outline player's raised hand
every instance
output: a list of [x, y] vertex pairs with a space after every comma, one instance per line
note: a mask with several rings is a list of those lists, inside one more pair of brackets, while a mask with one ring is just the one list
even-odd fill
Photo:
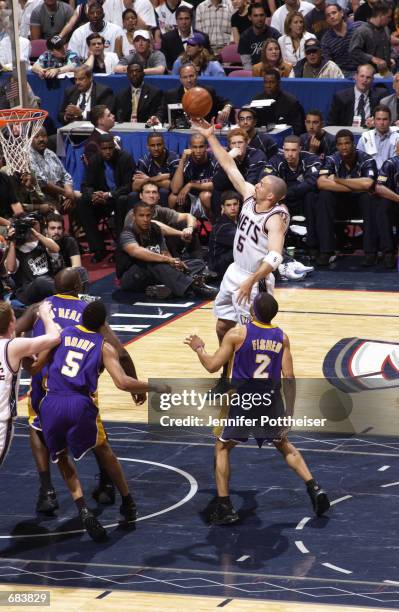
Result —
[[53, 319], [54, 317], [52, 309], [52, 306], [50, 302], [45, 300], [39, 306], [38, 311], [38, 315], [42, 320], [49, 319]]
[[203, 119], [196, 119], [192, 121], [192, 126], [193, 130], [197, 133], [199, 133], [205, 137], [205, 138], [209, 138], [210, 136], [214, 135], [215, 130], [214, 125], [214, 123], [210, 124], [206, 121]]
[[205, 344], [203, 340], [198, 336], [194, 334], [190, 334], [192, 335], [186, 337], [184, 341], [184, 343], [188, 346], [195, 352], [200, 348], [204, 348]]

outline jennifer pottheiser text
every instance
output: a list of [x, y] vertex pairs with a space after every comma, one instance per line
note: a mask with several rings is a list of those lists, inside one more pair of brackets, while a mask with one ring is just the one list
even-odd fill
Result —
[[260, 419], [252, 419], [242, 415], [234, 417], [220, 418], [212, 416], [205, 418], [198, 416], [189, 415], [185, 417], [174, 417], [167, 415], [160, 416], [160, 425], [164, 427], [199, 427], [203, 426], [208, 427], [257, 427], [261, 426], [278, 427], [324, 427], [327, 421], [326, 417], [321, 419], [304, 417], [296, 418], [288, 416], [272, 418], [266, 415], [258, 417]]

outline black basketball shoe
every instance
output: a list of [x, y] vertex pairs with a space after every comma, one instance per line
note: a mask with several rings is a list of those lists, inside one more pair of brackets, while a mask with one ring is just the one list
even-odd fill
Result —
[[311, 485], [307, 485], [307, 491], [309, 496], [311, 500], [314, 511], [317, 516], [322, 516], [330, 507], [330, 503], [327, 495], [325, 491], [321, 488], [319, 484], [316, 483]]
[[97, 519], [88, 508], [82, 508], [79, 513], [80, 518], [83, 526], [89, 535], [94, 541], [98, 542], [103, 541], [107, 537], [107, 533], [104, 527], [100, 523]]
[[234, 508], [231, 503], [227, 503], [217, 502], [209, 517], [209, 523], [216, 525], [227, 525], [235, 522], [239, 520], [239, 516]]
[[115, 503], [115, 489], [114, 485], [111, 481], [107, 480], [103, 480], [100, 474], [99, 482], [98, 486], [94, 489], [92, 493], [92, 497], [100, 504], [105, 505], [111, 505]]
[[58, 500], [57, 499], [55, 490], [53, 489], [44, 490], [40, 488], [37, 502], [36, 507], [36, 511], [42, 513], [52, 513], [59, 508]]
[[121, 504], [120, 508], [120, 512], [127, 522], [133, 522], [136, 520], [137, 516], [137, 507], [133, 499], [131, 502], [125, 502]]

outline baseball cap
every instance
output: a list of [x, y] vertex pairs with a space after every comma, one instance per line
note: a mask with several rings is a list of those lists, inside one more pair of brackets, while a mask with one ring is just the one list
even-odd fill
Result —
[[204, 36], [200, 33], [195, 33], [194, 35], [187, 40], [187, 44], [191, 46], [197, 45], [204, 46], [205, 46], [206, 41]]
[[141, 37], [144, 39], [149, 41], [150, 39], [150, 33], [146, 30], [137, 30], [134, 32], [133, 39], [134, 41], [136, 38]]
[[321, 46], [319, 41], [316, 39], [309, 39], [309, 40], [305, 42], [304, 48], [305, 54], [310, 51], [313, 50], [321, 50]]
[[54, 36], [50, 38], [47, 42], [47, 47], [50, 51], [54, 49], [61, 49], [64, 45], [64, 40], [58, 35], [54, 35]]

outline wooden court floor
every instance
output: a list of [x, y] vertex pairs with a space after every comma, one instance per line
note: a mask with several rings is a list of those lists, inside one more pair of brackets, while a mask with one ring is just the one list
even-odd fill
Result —
[[[295, 373], [298, 378], [322, 378], [323, 357], [338, 340], [349, 337], [369, 338], [375, 340], [396, 341], [399, 337], [399, 326], [397, 293], [353, 291], [292, 289], [280, 288], [275, 291], [280, 310], [275, 322], [289, 335], [294, 362]], [[204, 378], [210, 376], [201, 367], [195, 354], [183, 344], [184, 337], [191, 333], [197, 333], [204, 339], [208, 352], [217, 349], [217, 342], [214, 330], [215, 322], [211, 303], [206, 305], [128, 344], [128, 349], [134, 360], [140, 377], [181, 378]], [[96, 600], [101, 591], [86, 589], [61, 589], [51, 589], [52, 601], [51, 610], [87, 610], [92, 609], [116, 612], [120, 610], [184, 611], [191, 609], [199, 612], [218, 609], [221, 599], [212, 597], [178, 596], [167, 594], [146, 594], [130, 592], [113, 592], [104, 599]], [[147, 416], [147, 406], [135, 407], [127, 394], [117, 391], [111, 383], [107, 374], [102, 374], [99, 389], [101, 412], [104, 420], [146, 422]], [[242, 612], [256, 609], [271, 612], [326, 612], [364, 610], [371, 612], [378, 608], [372, 608], [286, 603], [245, 599], [235, 599], [226, 607], [230, 611]], [[26, 409], [24, 400], [20, 405], [19, 414], [23, 416]]]

